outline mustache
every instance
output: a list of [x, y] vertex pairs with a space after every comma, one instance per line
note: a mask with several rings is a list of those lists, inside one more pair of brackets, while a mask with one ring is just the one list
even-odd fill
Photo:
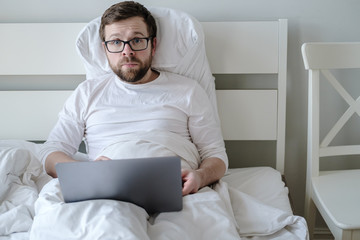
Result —
[[140, 63], [140, 62], [137, 58], [133, 57], [127, 57], [127, 58], [120, 62], [120, 64], [135, 63]]

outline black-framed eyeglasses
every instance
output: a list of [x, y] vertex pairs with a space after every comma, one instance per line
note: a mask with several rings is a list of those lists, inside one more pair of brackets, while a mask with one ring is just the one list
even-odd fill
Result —
[[149, 37], [147, 38], [135, 38], [128, 41], [118, 40], [114, 40], [104, 41], [104, 43], [107, 49], [110, 53], [118, 53], [123, 51], [124, 49], [126, 44], [128, 44], [133, 51], [141, 51], [147, 49], [149, 40], [153, 39], [151, 38], [153, 37]]

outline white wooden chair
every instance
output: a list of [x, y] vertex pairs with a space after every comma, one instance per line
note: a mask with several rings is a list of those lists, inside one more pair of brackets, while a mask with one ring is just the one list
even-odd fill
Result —
[[[360, 97], [355, 100], [335, 77], [333, 73], [337, 69], [343, 69], [360, 68], [360, 42], [355, 43], [305, 43], [302, 47], [302, 51], [305, 67], [309, 72], [308, 115], [308, 143], [307, 176], [305, 211], [305, 216], [308, 222], [310, 233], [313, 233], [315, 221], [316, 209], [317, 208], [327, 224], [335, 239], [360, 239], [360, 169], [350, 170], [328, 171], [320, 171], [320, 158], [333, 156], [360, 155], [360, 145], [348, 145], [334, 146], [333, 139], [339, 132], [351, 117], [355, 113], [360, 116]], [[321, 141], [319, 131], [321, 122], [319, 118], [320, 104], [320, 78], [329, 81], [332, 86], [346, 102], [350, 106]], [[360, 76], [356, 80], [360, 81]]]

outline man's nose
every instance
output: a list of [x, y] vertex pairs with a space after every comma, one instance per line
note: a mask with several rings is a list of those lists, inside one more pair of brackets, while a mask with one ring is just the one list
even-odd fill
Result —
[[130, 55], [134, 55], [134, 52], [131, 48], [129, 43], [125, 43], [124, 50], [123, 48], [122, 55], [126, 56]]

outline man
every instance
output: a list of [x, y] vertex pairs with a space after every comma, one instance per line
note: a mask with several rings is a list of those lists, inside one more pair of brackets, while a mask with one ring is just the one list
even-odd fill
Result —
[[102, 154], [107, 147], [120, 137], [150, 131], [175, 135], [196, 146], [199, 156], [199, 164], [186, 164], [185, 158], [182, 171], [183, 185], [183, 195], [195, 193], [201, 188], [219, 180], [225, 173], [227, 166], [227, 158], [220, 128], [215, 120], [212, 108], [206, 94], [200, 86], [193, 80], [173, 74], [158, 71], [151, 68], [152, 59], [156, 52], [157, 41], [156, 36], [156, 23], [149, 11], [140, 4], [133, 2], [121, 2], [107, 9], [101, 18], [100, 34], [109, 64], [115, 74], [98, 79], [90, 79], [80, 84], [66, 103], [59, 116], [59, 120], [50, 134], [42, 152], [45, 169], [49, 175], [56, 178], [55, 163], [66, 162], [76, 161], [71, 157], [76, 151], [83, 138], [86, 143], [89, 157], [96, 160], [109, 160], [113, 157]]

